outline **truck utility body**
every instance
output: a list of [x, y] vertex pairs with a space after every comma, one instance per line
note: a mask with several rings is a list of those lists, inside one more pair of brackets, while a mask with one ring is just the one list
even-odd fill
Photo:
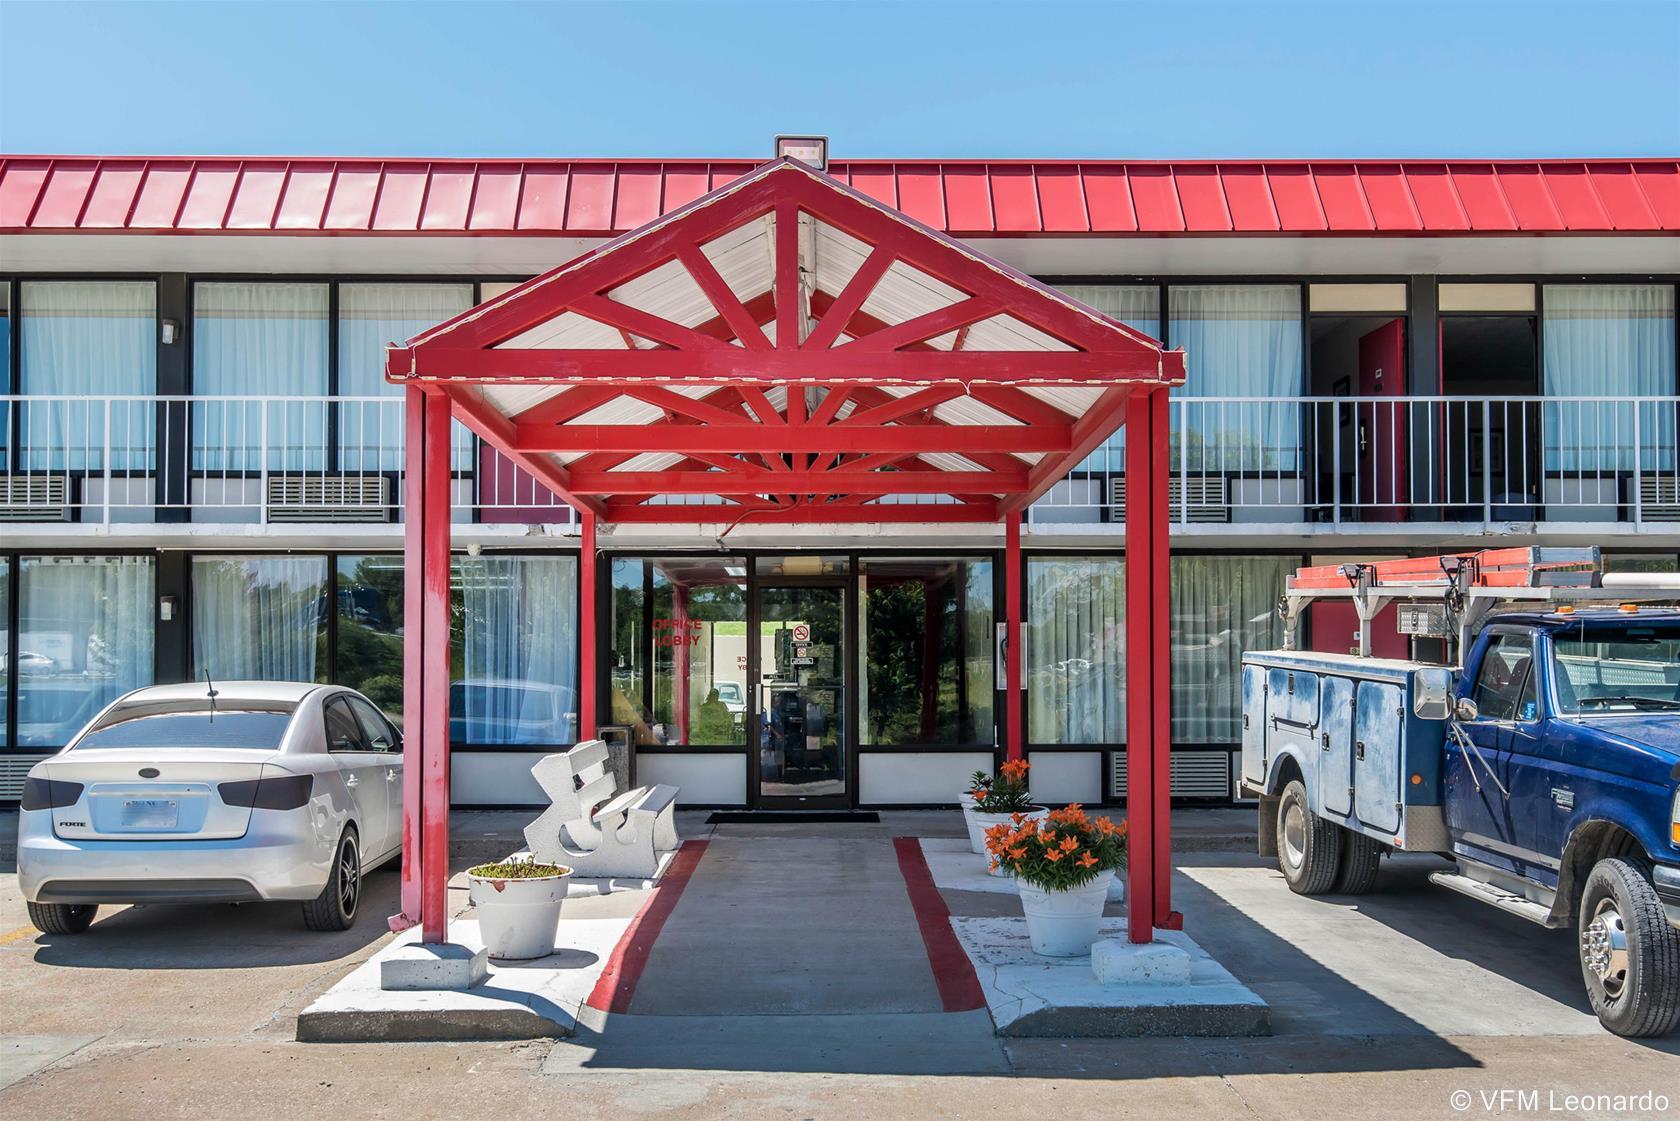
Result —
[[[1405, 561], [1302, 569], [1281, 598], [1287, 649], [1244, 654], [1241, 786], [1260, 800], [1262, 853], [1276, 855], [1290, 887], [1305, 894], [1370, 891], [1382, 854], [1398, 851], [1439, 853], [1457, 866], [1432, 877], [1437, 883], [1533, 922], [1578, 930], [1584, 980], [1602, 1021], [1624, 1035], [1660, 1034], [1680, 1023], [1680, 611], [1638, 603], [1680, 598], [1674, 577], [1605, 578], [1595, 549], [1507, 549]], [[1450, 663], [1293, 650], [1300, 614], [1311, 601], [1351, 598], [1361, 620], [1360, 650], [1370, 651], [1370, 621], [1389, 603], [1402, 602], [1401, 627]]]

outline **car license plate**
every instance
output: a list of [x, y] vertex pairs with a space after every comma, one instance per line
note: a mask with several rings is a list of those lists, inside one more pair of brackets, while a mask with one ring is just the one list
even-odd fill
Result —
[[150, 829], [173, 828], [178, 824], [178, 801], [174, 799], [134, 799], [125, 801], [122, 813], [122, 824], [127, 827]]

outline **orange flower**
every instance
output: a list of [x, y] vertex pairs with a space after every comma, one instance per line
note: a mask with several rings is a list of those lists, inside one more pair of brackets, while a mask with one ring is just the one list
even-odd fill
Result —
[[1018, 860], [1024, 859], [1026, 855], [1026, 848], [1018, 846], [1006, 850], [1011, 859]]
[[979, 789], [970, 791], [970, 795], [973, 800], [977, 802], [982, 801], [986, 795], [986, 791]]
[[1053, 864], [1059, 862], [1062, 858], [1062, 853], [1054, 849], [1047, 849], [1044, 854], [1044, 859], [1048, 862]]
[[1065, 836], [1060, 843], [1060, 849], [1062, 852], [1071, 853], [1079, 849], [1079, 842], [1074, 836]]
[[1086, 868], [1094, 867], [1098, 862], [1094, 855], [1089, 852], [1085, 852], [1079, 858], [1077, 863]]
[[1024, 777], [1029, 769], [1030, 765], [1026, 760], [1012, 760], [1003, 764], [999, 770], [1005, 777], [1017, 782]]

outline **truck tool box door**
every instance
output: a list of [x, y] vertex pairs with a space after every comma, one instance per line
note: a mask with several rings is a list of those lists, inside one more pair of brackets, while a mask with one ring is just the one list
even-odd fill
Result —
[[1264, 667], [1245, 664], [1242, 668], [1241, 684], [1242, 698], [1242, 776], [1245, 781], [1257, 785], [1265, 781], [1267, 758], [1265, 747], [1265, 708], [1263, 702], [1266, 674]]
[[[1303, 769], [1310, 776], [1318, 748], [1318, 726], [1320, 718], [1320, 677], [1315, 671], [1272, 667], [1267, 672], [1266, 736], [1268, 761], [1291, 750], [1302, 763]], [[1313, 789], [1309, 780], [1309, 796]]]
[[1323, 680], [1318, 773], [1319, 802], [1325, 815], [1346, 817], [1352, 812], [1353, 779], [1352, 766], [1354, 735], [1354, 682], [1348, 678], [1329, 676]]
[[1399, 802], [1401, 795], [1400, 758], [1403, 712], [1402, 690], [1398, 685], [1376, 682], [1360, 682], [1357, 687], [1353, 773], [1355, 813], [1360, 822], [1373, 829], [1393, 835], [1400, 824]]

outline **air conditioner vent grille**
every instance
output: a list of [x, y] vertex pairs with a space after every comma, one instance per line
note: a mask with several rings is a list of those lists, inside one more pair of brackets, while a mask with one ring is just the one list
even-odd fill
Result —
[[382, 475], [275, 475], [268, 478], [267, 508], [269, 522], [386, 522], [392, 520], [392, 479]]
[[[1227, 800], [1232, 797], [1232, 776], [1237, 755], [1223, 750], [1173, 751], [1170, 756], [1170, 797], [1177, 799], [1214, 799]], [[1117, 802], [1125, 799], [1128, 770], [1126, 751], [1109, 752], [1111, 798]]]
[[[1174, 521], [1186, 520], [1193, 523], [1224, 523], [1230, 521], [1230, 509], [1228, 497], [1228, 481], [1223, 475], [1171, 475], [1168, 481], [1168, 517]], [[1125, 476], [1117, 476], [1111, 480], [1111, 502], [1115, 516], [1123, 516], [1127, 493]]]
[[63, 475], [31, 474], [10, 474], [0, 477], [0, 521], [69, 521], [69, 479]]

